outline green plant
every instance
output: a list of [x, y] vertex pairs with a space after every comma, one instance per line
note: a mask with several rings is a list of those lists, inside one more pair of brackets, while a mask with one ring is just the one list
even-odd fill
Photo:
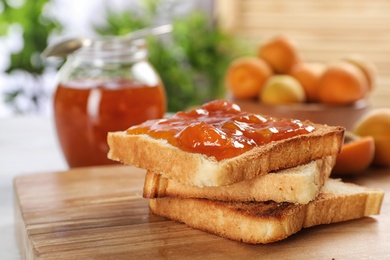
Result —
[[[47, 39], [54, 30], [61, 31], [61, 25], [52, 17], [45, 15], [44, 9], [50, 1], [49, 0], [19, 1], [0, 0], [0, 3], [2, 11], [0, 17], [0, 36], [6, 36], [10, 34], [10, 30], [16, 26], [20, 27], [22, 31], [23, 48], [10, 54], [10, 61], [9, 66], [4, 73], [12, 75], [19, 71], [29, 75], [29, 79], [37, 82], [36, 86], [42, 84], [42, 75], [45, 70], [45, 65], [40, 58], [40, 54], [47, 45]], [[30, 91], [26, 90], [26, 82], [22, 80], [17, 82], [17, 86], [13, 86], [12, 89], [5, 93], [5, 101], [10, 104], [15, 106], [14, 110], [17, 112], [23, 112], [15, 104], [15, 98], [25, 91], [28, 91], [31, 95], [30, 99], [37, 107], [39, 97], [42, 93], [41, 89]]]
[[[232, 37], [222, 32], [203, 11], [196, 10], [189, 13], [172, 19], [173, 32], [169, 35], [160, 38], [148, 37], [149, 60], [160, 74], [166, 89], [168, 100], [168, 111], [172, 112], [185, 109], [189, 107], [198, 105], [212, 99], [224, 97], [223, 79], [227, 66], [232, 59], [242, 54], [237, 41]], [[138, 29], [153, 25], [158, 16], [158, 10], [162, 2], [158, 0], [143, 0], [141, 9], [137, 12], [123, 11], [118, 13], [108, 9], [106, 16], [107, 20], [107, 25], [94, 28], [100, 35], [122, 35]], [[166, 6], [165, 11], [173, 9]], [[171, 4], [176, 5], [180, 3], [176, 2]]]

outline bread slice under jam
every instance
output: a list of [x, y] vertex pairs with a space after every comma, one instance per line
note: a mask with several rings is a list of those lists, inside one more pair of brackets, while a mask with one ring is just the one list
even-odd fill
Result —
[[147, 171], [144, 184], [143, 195], [146, 198], [172, 197], [183, 198], [203, 198], [226, 201], [266, 201], [270, 200], [278, 202], [287, 202], [305, 204], [315, 199], [321, 188], [330, 175], [337, 156], [328, 156], [321, 159], [316, 160], [306, 164], [256, 177], [252, 179], [243, 181], [226, 186], [214, 187], [201, 187], [185, 185], [177, 181], [163, 177], [162, 175]]
[[316, 199], [307, 204], [279, 203], [270, 201], [264, 202], [227, 202], [204, 199], [187, 199], [167, 197], [149, 200], [149, 207], [154, 214], [187, 224], [190, 227], [212, 233], [219, 236], [246, 243], [263, 244], [274, 242], [284, 239], [302, 229], [322, 224], [326, 224], [356, 219], [371, 215], [379, 214], [384, 194], [381, 190], [367, 188], [333, 179], [329, 179], [325, 184]]

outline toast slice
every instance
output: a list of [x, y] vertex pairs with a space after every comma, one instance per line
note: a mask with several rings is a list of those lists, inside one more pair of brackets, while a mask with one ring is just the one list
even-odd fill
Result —
[[143, 195], [146, 198], [177, 197], [180, 198], [205, 198], [214, 200], [229, 201], [265, 201], [286, 202], [306, 204], [310, 201], [315, 199], [321, 188], [330, 175], [336, 159], [336, 155], [322, 158], [304, 165], [299, 166], [260, 176], [226, 186], [218, 187], [201, 187], [185, 185], [177, 181], [163, 177], [162, 175], [147, 171], [144, 184]]
[[234, 240], [243, 242], [256, 244], [260, 243], [264, 244], [278, 241], [286, 238], [302, 229], [322, 224], [326, 224], [356, 219], [371, 215], [379, 214], [384, 194], [380, 189], [371, 189], [351, 184], [344, 183], [338, 180], [330, 179], [325, 184], [316, 200], [304, 205], [300, 204], [268, 202], [226, 202], [204, 199], [159, 198], [149, 200], [149, 207], [154, 214], [187, 224], [190, 227], [201, 230]]
[[304, 124], [314, 128], [312, 132], [289, 137], [257, 146], [235, 157], [218, 160], [214, 157], [199, 153], [184, 151], [162, 139], [156, 139], [146, 134], [129, 134], [125, 131], [115, 132], [110, 132], [107, 139], [110, 149], [107, 158], [151, 171], [160, 174], [166, 178], [173, 179], [187, 185], [200, 187], [207, 186], [224, 186], [250, 179], [271, 172], [294, 167], [328, 156], [337, 154], [340, 150], [343, 142], [344, 128], [304, 122]]

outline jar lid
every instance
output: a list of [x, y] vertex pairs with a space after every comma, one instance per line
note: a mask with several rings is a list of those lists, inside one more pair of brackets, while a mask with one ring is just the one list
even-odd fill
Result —
[[76, 56], [84, 59], [100, 59], [106, 62], [121, 62], [125, 61], [130, 62], [134, 62], [143, 59], [147, 57], [147, 47], [146, 40], [141, 38], [142, 39], [131, 40], [119, 37], [110, 37], [108, 38], [102, 39], [94, 41], [90, 46], [85, 46], [74, 52], [71, 56]]

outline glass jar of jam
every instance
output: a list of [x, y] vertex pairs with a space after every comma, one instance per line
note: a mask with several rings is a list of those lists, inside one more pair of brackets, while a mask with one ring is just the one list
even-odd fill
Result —
[[159, 76], [148, 60], [148, 54], [145, 39], [140, 39], [131, 41], [114, 38], [95, 42], [91, 46], [82, 48], [70, 55], [58, 74], [58, 83], [54, 97], [54, 117], [58, 138], [65, 157], [70, 167], [80, 167], [115, 163], [107, 158], [108, 149], [107, 136], [108, 131], [122, 131], [133, 125], [139, 124], [147, 120], [162, 118], [166, 111], [166, 100], [164, 87]]

